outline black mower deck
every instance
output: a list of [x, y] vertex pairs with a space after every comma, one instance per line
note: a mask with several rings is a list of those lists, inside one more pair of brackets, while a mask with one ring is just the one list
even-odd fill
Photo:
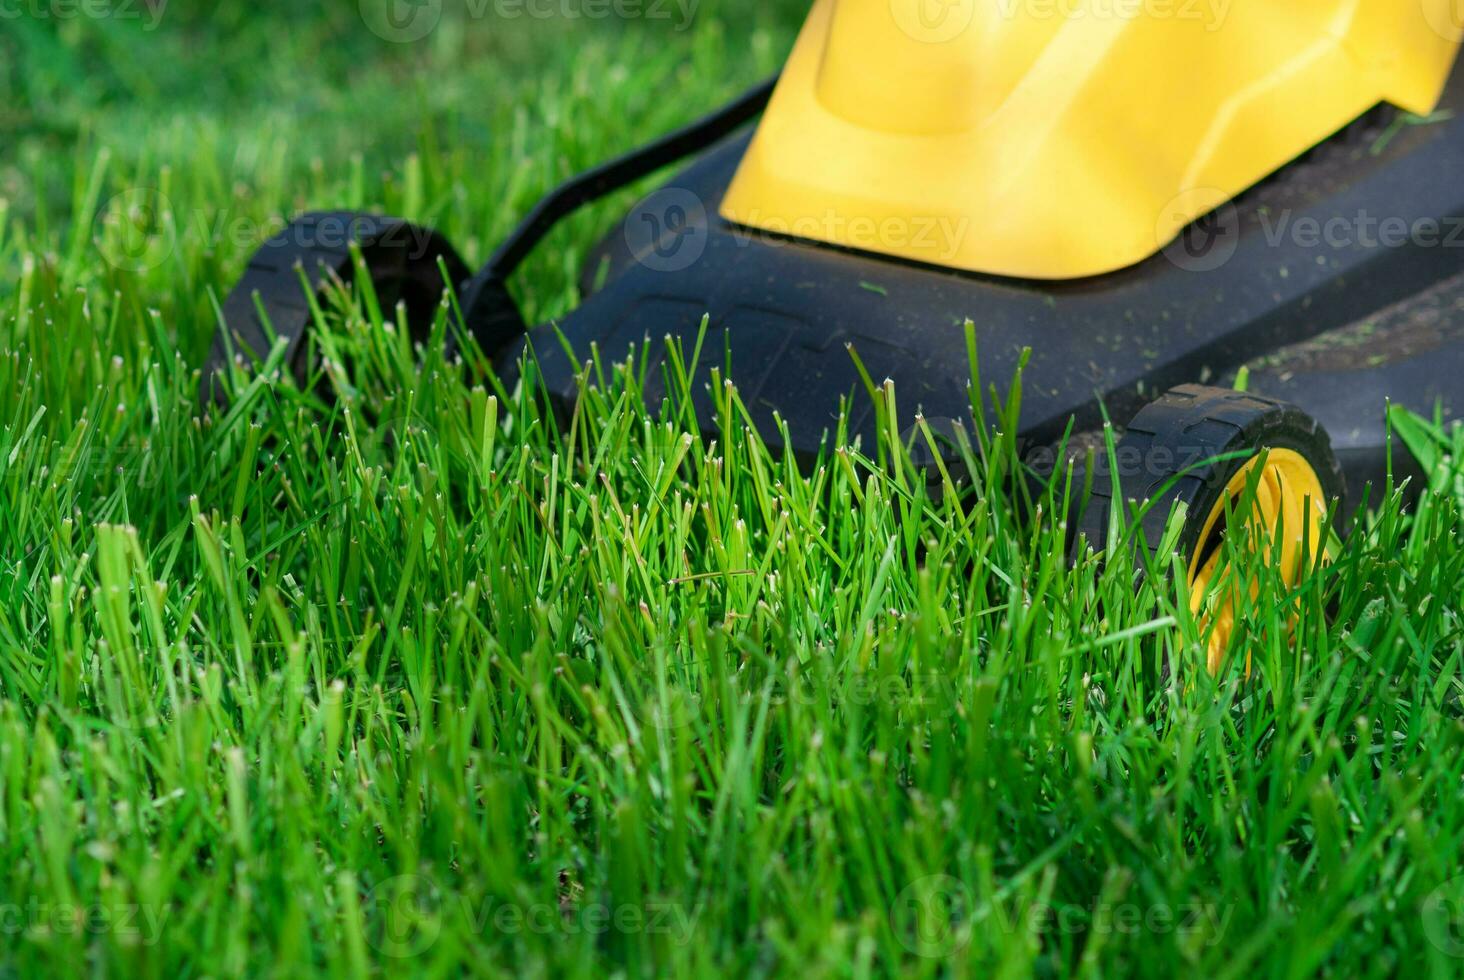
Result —
[[[1071, 422], [1077, 443], [1091, 445], [1105, 413], [1120, 426], [1168, 390], [1189, 383], [1226, 385], [1247, 366], [1251, 392], [1297, 405], [1329, 431], [1346, 477], [1349, 512], [1388, 467], [1385, 408], [1388, 402], [1455, 420], [1464, 409], [1464, 68], [1456, 68], [1437, 114], [1424, 121], [1381, 106], [1275, 176], [1191, 227], [1181, 240], [1138, 266], [1111, 275], [1070, 282], [1022, 281], [956, 272], [733, 226], [718, 216], [720, 203], [751, 138], [747, 130], [773, 91], [769, 81], [702, 121], [577, 177], [548, 195], [473, 277], [444, 238], [398, 220], [346, 213], [305, 215], [262, 248], [227, 301], [209, 375], [215, 378], [245, 352], [261, 361], [279, 335], [288, 339], [284, 360], [302, 378], [308, 310], [301, 297], [297, 263], [322, 283], [354, 274], [347, 244], [355, 242], [384, 302], [406, 299], [412, 324], [431, 321], [410, 311], [434, 309], [444, 270], [460, 287], [468, 329], [506, 377], [531, 348], [543, 389], [566, 416], [577, 398], [577, 377], [594, 344], [605, 358], [622, 359], [633, 344], [655, 363], [671, 336], [689, 352], [709, 316], [694, 392], [703, 424], [711, 428], [710, 369], [727, 365], [765, 440], [806, 459], [825, 446], [843, 399], [851, 404], [850, 435], [873, 444], [874, 409], [847, 348], [851, 345], [875, 380], [894, 380], [904, 427], [918, 410], [936, 425], [970, 416], [964, 322], [975, 323], [984, 384], [1007, 385], [1028, 348], [1019, 438], [1045, 459]], [[573, 210], [698, 152], [694, 163], [640, 203], [588, 258], [583, 304], [558, 322], [528, 330], [506, 284], [543, 236]], [[906, 235], [980, 235], [981, 228], [950, 228], [911, 220]], [[647, 374], [647, 398], [661, 397], [661, 372]], [[783, 447], [774, 412], [786, 424], [791, 445]], [[1406, 454], [1399, 453], [1394, 472], [1407, 473]]]
[[[902, 413], [954, 418], [969, 417], [964, 320], [976, 323], [984, 380], [1001, 388], [1011, 379], [1024, 347], [1033, 351], [1024, 379], [1023, 436], [1036, 443], [1056, 441], [1073, 418], [1079, 431], [1099, 426], [1102, 404], [1120, 421], [1171, 387], [1190, 382], [1222, 383], [1249, 362], [1253, 391], [1293, 402], [1331, 430], [1355, 500], [1365, 481], [1384, 472], [1384, 406], [1388, 400], [1430, 415], [1440, 401], [1451, 418], [1464, 409], [1464, 299], [1464, 73], [1456, 70], [1440, 111], [1431, 121], [1416, 121], [1383, 106], [1265, 183], [1192, 228], [1186, 239], [1137, 267], [1104, 277], [1065, 283], [1006, 280], [928, 267], [733, 227], [716, 214], [750, 136], [728, 137], [638, 206], [592, 255], [583, 305], [557, 324], [538, 328], [499, 356], [504, 364], [531, 345], [550, 395], [566, 407], [575, 399], [577, 364], [566, 356], [554, 331], [559, 329], [582, 361], [593, 343], [611, 359], [649, 339], [651, 357], [659, 357], [667, 334], [693, 345], [704, 313], [711, 317], [702, 365], [721, 365], [729, 349], [732, 375], [766, 439], [777, 441], [772, 412], [785, 419], [796, 454], [812, 455], [833, 427], [841, 395], [854, 398], [851, 433], [872, 439], [873, 411], [845, 345], [852, 344], [875, 379], [894, 379]], [[651, 371], [649, 397], [658, 395], [659, 372]]]

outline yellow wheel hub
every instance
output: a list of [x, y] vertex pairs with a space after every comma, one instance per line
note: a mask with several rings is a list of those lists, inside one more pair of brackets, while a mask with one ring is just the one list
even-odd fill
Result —
[[[1306, 571], [1305, 561], [1313, 566], [1326, 555], [1322, 535], [1327, 516], [1327, 503], [1320, 478], [1310, 463], [1296, 451], [1273, 448], [1241, 468], [1230, 481], [1224, 492], [1207, 517], [1188, 571], [1191, 611], [1209, 629], [1207, 664], [1212, 674], [1219, 672], [1233, 636], [1242, 599], [1240, 573], [1225, 561], [1225, 541], [1238, 530], [1242, 548], [1262, 553], [1265, 562], [1276, 568], [1288, 588], [1299, 584]], [[1238, 510], [1254, 478], [1256, 487], [1253, 505], [1244, 512]], [[1251, 577], [1248, 588], [1252, 598], [1257, 592], [1257, 582]], [[1251, 668], [1251, 656], [1247, 650], [1247, 675]]]

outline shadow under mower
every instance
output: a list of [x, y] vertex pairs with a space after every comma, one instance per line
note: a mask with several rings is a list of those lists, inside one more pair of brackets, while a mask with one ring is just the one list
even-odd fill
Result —
[[[566, 413], [576, 400], [579, 365], [566, 354], [555, 331], [583, 358], [593, 343], [612, 357], [649, 337], [648, 400], [660, 398], [660, 337], [693, 347], [708, 315], [704, 351], [730, 351], [731, 376], [765, 439], [802, 457], [815, 455], [835, 424], [840, 401], [864, 390], [848, 344], [875, 378], [893, 379], [902, 403], [934, 421], [970, 418], [965, 321], [974, 321], [985, 375], [1010, 379], [1026, 349], [1020, 439], [1026, 447], [1100, 443], [1104, 413], [1120, 421], [1116, 474], [1101, 468], [1092, 502], [1073, 520], [1077, 541], [1105, 545], [1114, 486], [1128, 500], [1154, 502], [1138, 529], [1142, 545], [1158, 549], [1175, 502], [1189, 505], [1178, 546], [1196, 596], [1208, 592], [1237, 501], [1255, 504], [1245, 523], [1277, 536], [1282, 574], [1297, 582], [1337, 503], [1345, 517], [1388, 471], [1387, 404], [1457, 420], [1464, 398], [1464, 71], [1454, 69], [1464, 25], [1464, 0], [1232, 5], [1218, 24], [1170, 16], [1058, 18], [1018, 6], [999, 19], [974, 11], [963, 25], [923, 18], [921, 0], [817, 0], [783, 72], [707, 118], [572, 180], [550, 193], [475, 275], [443, 237], [396, 219], [347, 213], [305, 215], [261, 248], [225, 304], [208, 384], [234, 364], [258, 363], [283, 336], [287, 364], [304, 380], [310, 310], [297, 265], [316, 289], [354, 277], [349, 245], [358, 244], [384, 310], [403, 300], [414, 328], [430, 324], [448, 277], [461, 295], [467, 332], [505, 375], [530, 351], [546, 393]], [[588, 256], [580, 306], [554, 325], [526, 325], [507, 282], [546, 234], [576, 209], [687, 158], [691, 164], [638, 204]], [[874, 444], [874, 404], [856, 398], [848, 434]], [[707, 357], [692, 387], [703, 426], [716, 427], [707, 382]], [[1211, 650], [1223, 649], [1231, 624], [1217, 621]]]

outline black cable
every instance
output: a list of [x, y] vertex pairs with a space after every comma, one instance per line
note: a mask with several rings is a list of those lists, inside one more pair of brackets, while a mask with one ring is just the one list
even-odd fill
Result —
[[737, 130], [764, 110], [778, 79], [775, 75], [712, 114], [658, 140], [570, 179], [541, 200], [493, 255], [479, 275], [505, 278], [513, 273], [533, 249], [557, 223], [581, 207], [714, 143]]
[[710, 115], [660, 139], [568, 180], [544, 197], [495, 252], [488, 262], [462, 289], [465, 324], [481, 349], [492, 358], [529, 330], [507, 287], [507, 281], [532, 251], [557, 224], [578, 209], [713, 144], [734, 132], [765, 110], [779, 77], [774, 76]]

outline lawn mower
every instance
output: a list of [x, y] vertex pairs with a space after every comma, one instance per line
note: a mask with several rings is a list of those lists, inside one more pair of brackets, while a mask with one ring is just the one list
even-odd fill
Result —
[[[1197, 595], [1206, 592], [1237, 498], [1250, 487], [1258, 521], [1284, 539], [1274, 558], [1293, 579], [1324, 528], [1389, 471], [1388, 404], [1456, 420], [1464, 403], [1464, 74], [1454, 68], [1464, 30], [1464, 0], [1316, 0], [1217, 4], [935, 0], [816, 0], [782, 74], [697, 123], [574, 179], [550, 193], [476, 274], [441, 237], [396, 219], [350, 214], [307, 215], [264, 246], [224, 305], [214, 371], [261, 359], [280, 336], [301, 375], [310, 315], [296, 265], [317, 285], [352, 278], [351, 241], [385, 302], [404, 301], [410, 318], [430, 320], [448, 276], [461, 298], [466, 329], [503, 375], [531, 353], [538, 383], [563, 411], [576, 402], [580, 363], [593, 344], [611, 356], [664, 337], [730, 354], [731, 375], [765, 438], [803, 458], [827, 441], [842, 399], [853, 398], [849, 434], [873, 443], [875, 414], [848, 346], [873, 377], [893, 379], [902, 405], [930, 419], [970, 419], [966, 321], [974, 322], [985, 376], [1011, 378], [1028, 350], [1020, 421], [1022, 445], [1082, 444], [1114, 421], [1119, 445], [1073, 531], [1101, 550], [1113, 511], [1107, 495], [1152, 503], [1138, 533], [1156, 549], [1177, 501], [1188, 505], [1177, 547]], [[639, 203], [588, 256], [580, 306], [555, 324], [527, 325], [508, 289], [509, 278], [546, 233], [577, 208], [686, 159], [687, 167]], [[701, 423], [715, 426], [710, 395], [700, 396]], [[651, 369], [647, 396], [655, 403], [662, 383]]]

